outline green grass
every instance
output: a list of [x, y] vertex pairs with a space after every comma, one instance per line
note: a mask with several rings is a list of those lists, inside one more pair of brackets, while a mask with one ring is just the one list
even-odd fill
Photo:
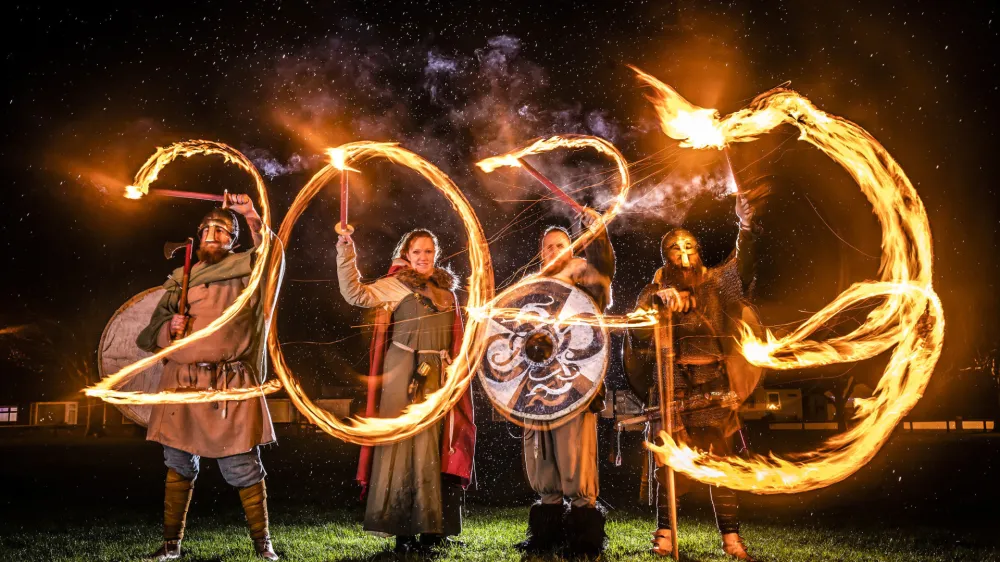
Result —
[[[889, 529], [816, 527], [805, 523], [787, 522], [780, 523], [744, 523], [744, 537], [754, 555], [765, 561], [904, 561], [909, 562], [955, 560], [979, 561], [1000, 560], [1000, 549], [989, 544], [992, 538], [980, 533], [913, 528]], [[0, 560], [92, 560], [121, 561], [142, 559], [158, 547], [159, 527], [154, 512], [143, 511], [138, 514], [120, 513], [111, 519], [96, 520], [46, 521], [38, 524], [11, 522], [0, 527]], [[354, 510], [323, 511], [310, 508], [301, 511], [272, 513], [272, 534], [278, 553], [287, 561], [376, 561], [396, 559], [391, 553], [392, 540], [372, 537], [363, 533]], [[524, 537], [527, 509], [498, 509], [474, 507], [470, 510], [462, 537], [466, 545], [439, 550], [435, 560], [520, 561], [522, 556], [510, 546]], [[190, 519], [184, 545], [187, 561], [230, 560], [255, 560], [247, 533], [238, 512], [206, 513], [201, 508]], [[611, 539], [604, 560], [659, 560], [647, 553], [652, 517], [616, 511], [610, 515], [607, 531]], [[680, 550], [684, 561], [723, 561], [718, 532], [710, 520], [682, 518]]]

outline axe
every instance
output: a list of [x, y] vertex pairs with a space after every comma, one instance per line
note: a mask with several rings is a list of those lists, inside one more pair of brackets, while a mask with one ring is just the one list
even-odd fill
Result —
[[179, 249], [185, 248], [185, 261], [181, 285], [181, 292], [179, 300], [179, 314], [186, 315], [187, 311], [187, 298], [190, 274], [192, 263], [193, 238], [189, 237], [186, 241], [175, 243], [166, 243], [164, 246], [164, 255], [167, 260], [171, 259]]

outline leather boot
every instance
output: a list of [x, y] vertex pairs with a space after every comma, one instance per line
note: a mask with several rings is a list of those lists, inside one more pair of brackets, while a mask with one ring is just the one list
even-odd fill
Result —
[[164, 541], [163, 545], [150, 557], [150, 560], [156, 562], [179, 559], [181, 555], [180, 541]]
[[267, 496], [265, 484], [263, 480], [256, 484], [239, 490], [240, 497], [245, 513], [257, 556], [267, 560], [278, 560], [279, 558], [274, 551], [268, 528], [268, 515], [266, 501]]
[[756, 560], [748, 553], [744, 544], [738, 533], [727, 533], [722, 535], [723, 543], [723, 549], [726, 555], [735, 559], [750, 562], [756, 562]]
[[673, 552], [673, 534], [671, 529], [659, 529], [653, 533], [652, 546], [651, 553], [660, 556], [672, 556]]
[[546, 504], [539, 501], [532, 505], [529, 511], [529, 517], [527, 533], [527, 538], [523, 541], [514, 545], [517, 550], [529, 554], [541, 554], [550, 553], [561, 548], [565, 539], [563, 517], [566, 509], [564, 503], [552, 504]]
[[151, 559], [157, 561], [172, 560], [181, 557], [181, 546], [186, 524], [186, 518], [193, 492], [193, 481], [186, 478], [172, 469], [168, 469], [165, 481], [164, 508], [164, 544], [152, 555]]

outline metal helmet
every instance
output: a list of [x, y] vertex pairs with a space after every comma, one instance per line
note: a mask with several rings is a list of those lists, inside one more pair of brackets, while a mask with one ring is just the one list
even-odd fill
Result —
[[197, 230], [197, 236], [200, 239], [204, 229], [210, 226], [214, 226], [227, 232], [235, 244], [239, 234], [239, 224], [235, 213], [229, 209], [217, 208], [213, 208], [201, 221]]
[[700, 246], [695, 236], [688, 230], [681, 228], [675, 228], [667, 233], [661, 240], [660, 248], [661, 252], [661, 258], [665, 264], [668, 262], [668, 255], [669, 249], [683, 239], [689, 240], [693, 245], [696, 252], [700, 251]]

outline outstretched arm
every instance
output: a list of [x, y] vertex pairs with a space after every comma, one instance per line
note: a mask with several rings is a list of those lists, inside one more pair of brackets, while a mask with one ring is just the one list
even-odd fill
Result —
[[372, 308], [398, 302], [402, 296], [408, 293], [403, 284], [393, 277], [386, 277], [369, 284], [362, 283], [361, 276], [356, 264], [356, 253], [353, 241], [349, 236], [341, 235], [338, 240], [337, 249], [338, 277], [339, 288], [342, 296], [351, 305], [367, 308]]
[[[585, 256], [588, 263], [596, 269], [598, 273], [611, 280], [615, 274], [616, 260], [613, 248], [610, 241], [606, 226], [599, 226], [600, 230], [585, 249]], [[581, 214], [581, 222], [585, 228], [590, 228], [601, 215], [595, 210], [588, 208]]]

